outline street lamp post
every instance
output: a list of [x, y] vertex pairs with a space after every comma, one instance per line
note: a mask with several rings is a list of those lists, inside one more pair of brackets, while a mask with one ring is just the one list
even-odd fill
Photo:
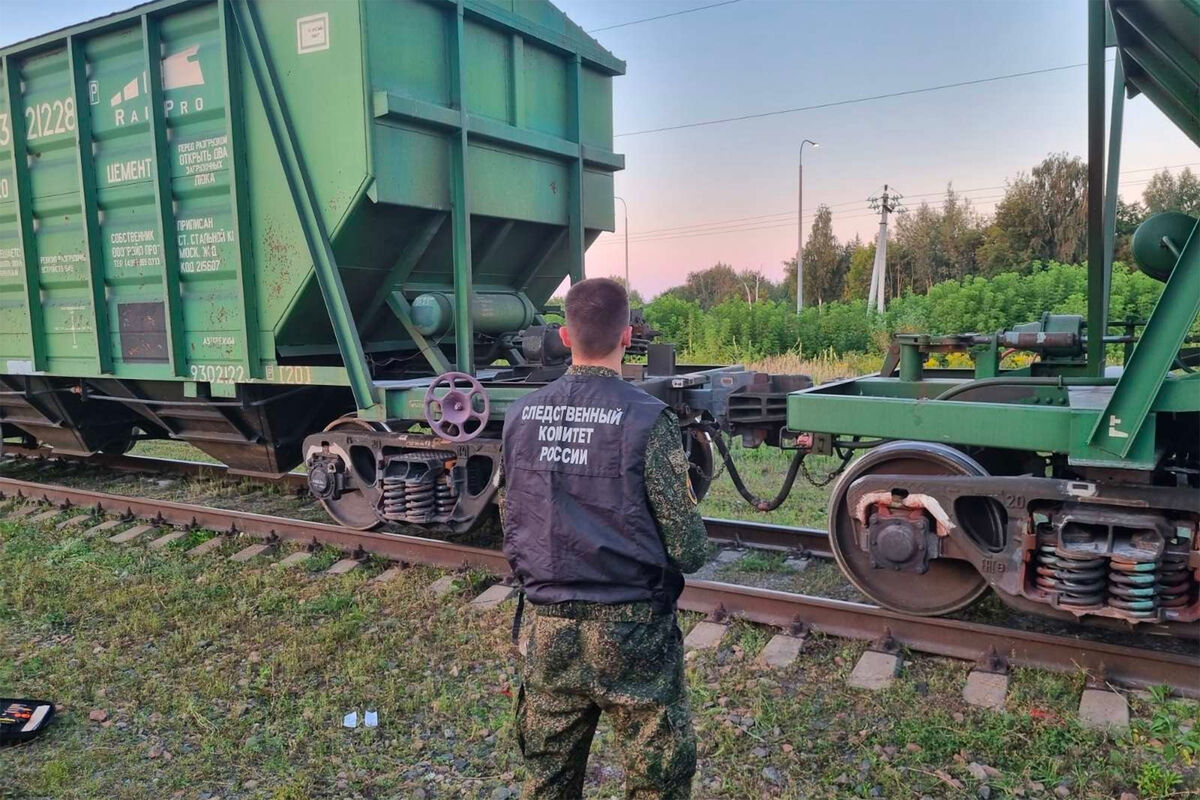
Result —
[[629, 242], [628, 219], [628, 208], [625, 200], [618, 196], [614, 196], [614, 200], [619, 200], [622, 204], [624, 212], [623, 218], [625, 269], [625, 280], [627, 293], [631, 291], [629, 270]]
[[800, 146], [799, 154], [798, 193], [798, 241], [796, 273], [797, 277], [796, 302], [797, 314], [803, 308], [803, 281], [802, 264], [803, 230], [803, 148], [805, 144], [810, 144], [814, 149], [819, 147], [818, 143], [809, 139], [804, 139]]

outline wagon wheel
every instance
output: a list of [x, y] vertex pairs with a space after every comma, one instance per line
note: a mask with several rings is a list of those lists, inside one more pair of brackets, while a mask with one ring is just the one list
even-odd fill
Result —
[[136, 429], [132, 428], [127, 431], [119, 434], [114, 434], [113, 438], [99, 447], [99, 451], [106, 454], [119, 455], [123, 455], [131, 451], [137, 442], [136, 435], [137, 433]]
[[[335, 498], [319, 498], [321, 504], [330, 516], [342, 526], [358, 530], [370, 530], [382, 524], [375, 510], [373, 499], [360, 488], [349, 488]], [[339, 418], [325, 427], [324, 432], [354, 430], [368, 432], [386, 432], [390, 429], [385, 424], [349, 416]], [[354, 483], [358, 483], [358, 477], [352, 465], [346, 465], [354, 479]]]
[[[966, 607], [987, 591], [987, 582], [969, 562], [951, 559], [932, 559], [925, 574], [872, 567], [869, 553], [858, 546], [856, 533], [859, 523], [853, 517], [846, 501], [847, 490], [857, 479], [866, 475], [948, 475], [981, 476], [988, 474], [979, 464], [957, 450], [937, 444], [917, 442], [894, 442], [873, 450], [853, 464], [839, 480], [832, 493], [829, 509], [830, 547], [844, 574], [855, 587], [881, 606], [895, 611], [922, 616], [938, 616]], [[996, 517], [985, 522], [1003, 528], [1003, 522]]]

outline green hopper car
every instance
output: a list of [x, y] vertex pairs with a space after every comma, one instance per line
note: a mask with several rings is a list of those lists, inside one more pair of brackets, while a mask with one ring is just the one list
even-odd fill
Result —
[[[585, 248], [613, 224], [612, 175], [624, 162], [613, 150], [611, 82], [625, 66], [543, 0], [399, 0], [388, 2], [164, 0], [0, 49], [0, 424], [3, 434], [72, 454], [125, 450], [140, 438], [187, 440], [240, 472], [279, 473], [304, 462], [312, 491], [337, 521], [359, 529], [397, 523], [464, 532], [492, 514], [502, 415], [511, 402], [562, 373], [567, 361], [545, 303], [564, 280], [582, 278]], [[1200, 145], [1200, 43], [1185, 34], [1200, 22], [1197, 0], [1089, 0], [1089, 295], [1087, 316], [1051, 315], [1010, 331], [952, 336], [900, 335], [879, 374], [813, 388], [806, 377], [758, 374], [735, 366], [681, 367], [643, 324], [636, 330], [648, 363], [627, 366], [627, 376], [675, 408], [700, 493], [715, 474], [714, 444], [741, 494], [761, 511], [783, 503], [807, 453], [843, 453], [849, 466], [833, 493], [830, 514], [831, 547], [851, 581], [882, 605], [916, 614], [947, 614], [992, 589], [1021, 611], [1195, 636], [1200, 628], [1200, 357], [1189, 345], [1200, 303], [1200, 242], [1195, 219], [1178, 214], [1153, 217], [1134, 236], [1139, 266], [1166, 284], [1149, 320], [1106, 319], [1124, 93], [1142, 93]], [[724, 437], [796, 450], [781, 492], [768, 502], [745, 489]], [[1105, 164], [1105, 46], [1118, 51], [1108, 160]], [[974, 370], [931, 369], [931, 354], [971, 351]], [[1038, 354], [1029, 367], [1004, 368], [1004, 354], [1015, 349]], [[1126, 348], [1124, 369], [1105, 367], [1107, 347]]]
[[[1023, 610], [1062, 618], [1141, 627], [1196, 637], [1200, 617], [1198, 529], [1200, 506], [1200, 351], [1193, 347], [1200, 301], [1200, 231], [1194, 218], [1174, 212], [1150, 217], [1133, 236], [1133, 252], [1141, 269], [1166, 285], [1147, 320], [1107, 319], [1124, 99], [1142, 93], [1200, 147], [1200, 4], [1194, 1], [1089, 0], [1088, 298], [1087, 316], [1051, 315], [1009, 331], [953, 336], [899, 335], [880, 373], [805, 390], [788, 397], [788, 428], [807, 433], [818, 453], [876, 444], [844, 473], [833, 494], [829, 514], [831, 546], [848, 577], [869, 597], [890, 608], [926, 615], [947, 613], [969, 604], [991, 586], [1004, 602]], [[1117, 50], [1108, 152], [1105, 164], [1105, 48]], [[970, 352], [974, 370], [929, 369], [929, 356], [951, 351]], [[1005, 369], [1002, 358], [1013, 350], [1036, 354], [1031, 366]], [[1106, 349], [1124, 347], [1124, 367], [1106, 367]]]
[[[563, 372], [566, 358], [544, 305], [564, 279], [582, 279], [585, 248], [614, 224], [612, 176], [624, 163], [613, 151], [611, 83], [625, 66], [545, 0], [288, 0], [162, 0], [0, 49], [0, 419], [4, 434], [73, 454], [126, 450], [139, 438], [170, 438], [190, 442], [239, 472], [280, 473], [307, 462], [313, 491], [337, 520], [360, 529], [391, 522], [469, 529], [491, 509], [500, 420], [509, 403]], [[713, 419], [752, 442], [778, 441], [787, 392], [808, 384], [735, 368], [678, 369], [670, 351], [656, 346], [646, 366], [630, 367], [629, 376], [676, 408], [684, 420]], [[713, 467], [707, 436], [684, 432], [701, 488]]]

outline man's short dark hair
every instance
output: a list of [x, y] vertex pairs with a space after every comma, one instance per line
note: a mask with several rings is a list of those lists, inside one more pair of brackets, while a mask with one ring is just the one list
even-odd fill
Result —
[[624, 287], [616, 281], [608, 278], [591, 278], [572, 285], [565, 299], [566, 323], [571, 336], [573, 350], [586, 358], [598, 358], [608, 355], [619, 346], [621, 337], [630, 320], [628, 296]]

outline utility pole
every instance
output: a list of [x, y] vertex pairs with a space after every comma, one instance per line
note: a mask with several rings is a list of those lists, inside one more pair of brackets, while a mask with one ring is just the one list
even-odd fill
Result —
[[882, 195], [869, 198], [871, 209], [881, 211], [881, 218], [871, 282], [867, 302], [868, 312], [873, 308], [881, 313], [885, 310], [887, 227], [888, 214], [897, 211], [902, 196], [885, 184]]
[[619, 200], [622, 204], [624, 213], [623, 222], [624, 237], [625, 281], [625, 286], [627, 293], [632, 291], [630, 284], [629, 261], [629, 241], [628, 218], [628, 210], [626, 202], [623, 198], [614, 195], [614, 200]]
[[748, 306], [753, 306], [754, 303], [758, 301], [760, 292], [760, 286], [762, 278], [761, 269], [761, 264], [759, 269], [754, 272], [755, 284], [752, 298], [750, 287], [745, 277], [739, 275], [739, 279], [743, 284], [746, 294], [747, 302]]
[[819, 144], [809, 139], [803, 139], [799, 149], [798, 194], [798, 214], [797, 218], [798, 228], [798, 245], [796, 259], [796, 276], [797, 280], [796, 299], [796, 308], [798, 314], [803, 306], [803, 280], [802, 263], [803, 241], [803, 148], [805, 144], [811, 144], [814, 149], [819, 148]]

